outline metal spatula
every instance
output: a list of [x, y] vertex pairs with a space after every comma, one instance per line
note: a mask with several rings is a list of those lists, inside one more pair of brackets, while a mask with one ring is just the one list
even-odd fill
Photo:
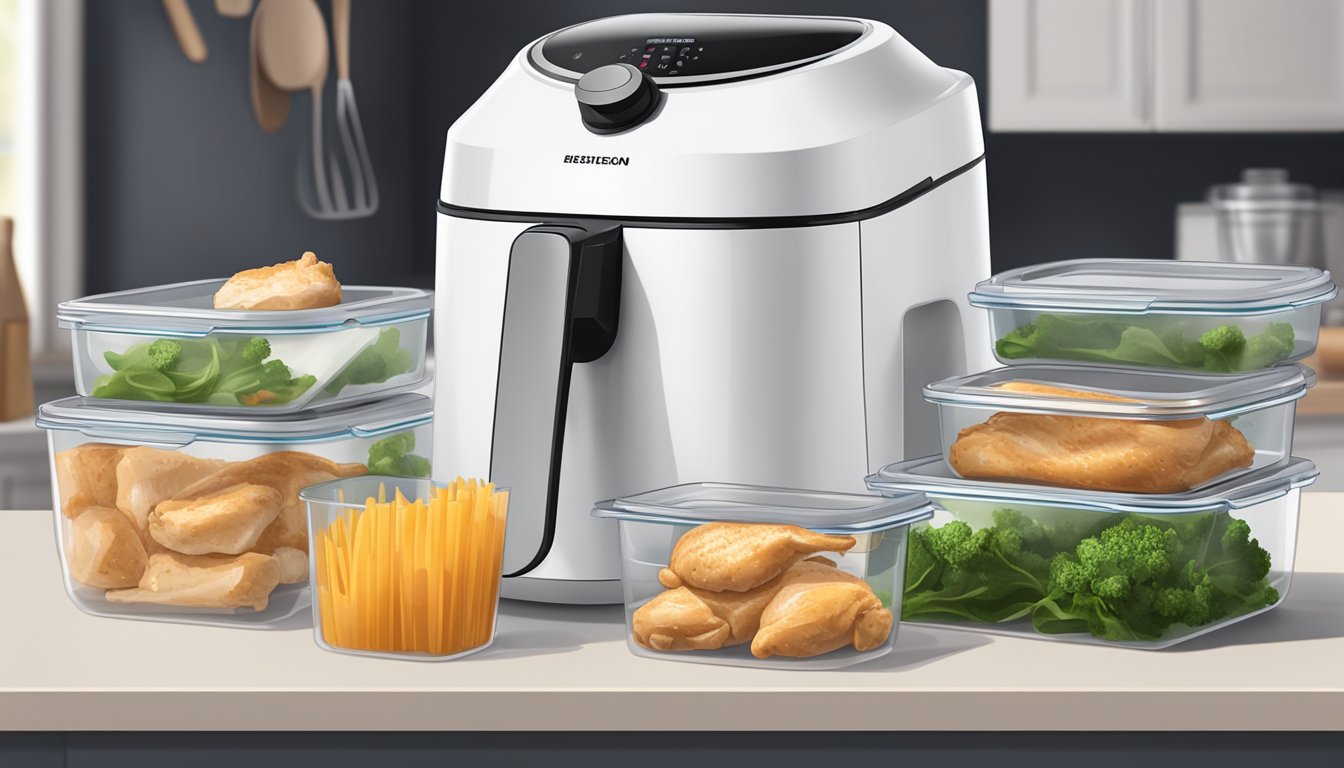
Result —
[[353, 87], [349, 75], [349, 54], [350, 0], [332, 0], [333, 30], [337, 63], [336, 106], [336, 121], [342, 147], [345, 167], [350, 183], [347, 188], [341, 162], [333, 155], [327, 158], [327, 173], [308, 173], [300, 169], [300, 180], [325, 178], [329, 189], [316, 188], [311, 196], [305, 183], [300, 185], [300, 203], [309, 215], [321, 219], [350, 219], [370, 216], [377, 211], [379, 200], [377, 185], [358, 111]]

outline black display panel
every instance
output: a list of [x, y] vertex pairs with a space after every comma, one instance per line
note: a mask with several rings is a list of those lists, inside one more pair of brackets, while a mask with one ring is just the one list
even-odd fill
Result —
[[608, 64], [628, 63], [657, 79], [660, 85], [719, 81], [788, 68], [835, 53], [862, 37], [869, 27], [861, 22], [847, 19], [787, 17], [676, 14], [644, 14], [608, 18], [571, 27], [545, 38], [531, 51], [531, 59], [539, 69], [561, 79], [575, 79], [592, 70]]

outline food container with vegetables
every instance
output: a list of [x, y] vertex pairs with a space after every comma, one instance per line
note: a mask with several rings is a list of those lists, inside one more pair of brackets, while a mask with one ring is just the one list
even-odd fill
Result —
[[1306, 357], [1315, 349], [1323, 304], [1338, 294], [1329, 272], [1303, 266], [1117, 259], [1091, 259], [1049, 263], [1006, 271], [978, 284], [968, 297], [972, 305], [988, 309], [995, 356], [1006, 365], [1031, 360], [1063, 360], [1097, 364], [1223, 373], [1247, 372]]
[[414, 288], [344, 287], [339, 305], [313, 309], [247, 310], [214, 308], [214, 296], [225, 281], [207, 280], [105, 294], [62, 303], [58, 310], [59, 324], [71, 330], [77, 393], [99, 399], [177, 404], [184, 410], [287, 413], [319, 405], [367, 400], [418, 385], [423, 380], [432, 293]]
[[938, 510], [932, 521], [911, 529], [901, 607], [902, 619], [1006, 634], [1143, 648], [1162, 648], [1212, 631], [1276, 607], [1286, 596], [1292, 579], [1301, 488], [1313, 482], [1319, 473], [1309, 460], [1295, 458], [1191, 492], [1148, 496], [962, 479], [936, 455], [890, 465], [868, 478], [868, 487], [885, 494], [923, 493]]
[[939, 407], [944, 458], [957, 473], [966, 478], [1040, 483], [1082, 489], [1137, 493], [1173, 493], [1195, 489], [1283, 461], [1291, 451], [1296, 402], [1316, 380], [1311, 370], [1301, 365], [1278, 366], [1233, 377], [1065, 364], [1034, 363], [1006, 367], [931, 383], [924, 388], [925, 398]]
[[632, 653], [644, 657], [726, 665], [796, 669], [832, 669], [863, 662], [888, 653], [896, 639], [908, 527], [931, 516], [933, 510], [920, 494], [877, 496], [698, 482], [597, 503], [593, 515], [618, 521], [628, 645]]
[[433, 415], [428, 397], [401, 393], [372, 404], [315, 408], [281, 419], [161, 411], [148, 407], [132, 408], [77, 396], [41, 405], [36, 424], [47, 430], [51, 457], [57, 540], [67, 593], [79, 608], [93, 615], [234, 626], [267, 627], [308, 607], [308, 533], [300, 489], [322, 482], [372, 473], [428, 477]]
[[307, 488], [301, 494], [309, 513], [311, 568], [314, 575], [313, 621], [316, 644], [327, 650], [360, 655], [438, 661], [461, 657], [486, 648], [494, 639], [509, 492], [484, 482], [461, 480], [442, 486], [423, 480], [367, 475], [331, 481]]

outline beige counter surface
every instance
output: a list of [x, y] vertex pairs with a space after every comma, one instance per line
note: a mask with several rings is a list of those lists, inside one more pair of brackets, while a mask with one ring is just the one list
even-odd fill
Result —
[[618, 607], [567, 608], [505, 602], [495, 645], [472, 658], [437, 664], [359, 658], [323, 652], [314, 645], [307, 615], [275, 631], [232, 630], [94, 618], [80, 613], [63, 594], [49, 512], [0, 512], [0, 724], [0, 730], [856, 730], [1210, 730], [1344, 730], [1344, 509], [1344, 494], [1305, 494], [1295, 581], [1287, 600], [1278, 609], [1163, 652], [1139, 651], [1000, 637], [914, 626], [903, 627], [893, 653], [866, 665], [830, 672], [770, 671], [648, 660], [632, 656], [625, 647], [621, 611]]

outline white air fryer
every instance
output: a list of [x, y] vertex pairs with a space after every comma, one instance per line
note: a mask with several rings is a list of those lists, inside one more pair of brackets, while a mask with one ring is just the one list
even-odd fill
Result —
[[974, 81], [964, 73], [938, 67], [884, 24], [860, 19], [651, 13], [610, 18], [562, 29], [528, 46], [448, 132], [437, 239], [435, 477], [484, 476], [511, 488], [503, 596], [544, 602], [601, 603], [622, 601], [616, 525], [589, 516], [594, 501], [685, 482], [722, 481], [861, 492], [865, 475], [892, 461], [939, 450], [937, 412], [920, 395], [925, 382], [989, 366], [987, 323], [966, 304], [967, 290], [990, 273], [983, 144]]

